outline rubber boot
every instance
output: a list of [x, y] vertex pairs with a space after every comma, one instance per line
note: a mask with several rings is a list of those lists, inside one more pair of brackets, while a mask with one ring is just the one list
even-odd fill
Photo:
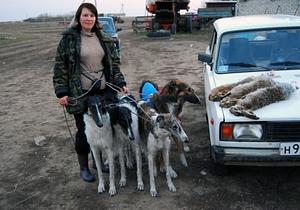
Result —
[[[109, 166], [108, 164], [104, 164], [103, 161], [102, 157], [102, 153], [100, 153], [100, 157], [102, 172], [105, 173], [109, 173]], [[92, 152], [91, 155], [92, 153], [92, 159], [93, 161], [92, 168], [94, 168], [96, 171], [97, 169], [96, 163]]]
[[94, 175], [91, 174], [88, 166], [88, 154], [84, 155], [79, 155], [78, 153], [78, 159], [80, 167], [80, 175], [83, 180], [87, 182], [94, 182], [95, 180], [95, 179]]

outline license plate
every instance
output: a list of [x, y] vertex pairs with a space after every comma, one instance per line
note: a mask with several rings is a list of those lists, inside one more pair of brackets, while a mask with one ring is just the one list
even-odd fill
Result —
[[291, 156], [296, 155], [300, 155], [300, 143], [298, 142], [294, 142], [292, 143], [280, 143], [280, 155], [289, 155]]

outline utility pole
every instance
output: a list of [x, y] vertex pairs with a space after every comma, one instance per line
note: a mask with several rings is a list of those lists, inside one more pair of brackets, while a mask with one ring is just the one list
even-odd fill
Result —
[[124, 7], [124, 0], [122, 0], [120, 12], [120, 14], [125, 14]]

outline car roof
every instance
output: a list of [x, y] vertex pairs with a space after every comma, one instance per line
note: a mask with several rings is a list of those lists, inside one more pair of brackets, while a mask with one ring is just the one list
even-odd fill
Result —
[[224, 18], [219, 19], [214, 22], [214, 27], [219, 35], [227, 32], [234, 31], [247, 30], [265, 28], [295, 27], [300, 26], [300, 17], [298, 16], [286, 15], [278, 15], [273, 14], [275, 15], [255, 15], [243, 16], [239, 16]]

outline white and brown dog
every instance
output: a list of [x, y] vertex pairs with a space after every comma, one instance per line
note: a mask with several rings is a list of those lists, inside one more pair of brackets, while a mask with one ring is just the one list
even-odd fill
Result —
[[171, 136], [176, 135], [178, 139], [180, 139], [183, 141], [187, 140], [187, 135], [186, 135], [178, 122], [177, 118], [170, 114], [158, 114], [157, 111], [149, 107], [143, 102], [138, 105], [140, 105], [141, 111], [139, 114], [139, 127], [141, 138], [144, 142], [148, 159], [149, 174], [150, 186], [150, 194], [155, 197], [157, 194], [155, 183], [155, 178], [153, 178], [157, 175], [156, 160], [155, 162], [158, 152], [160, 151], [162, 152], [167, 182], [168, 187], [171, 192], [175, 192], [176, 188], [173, 183], [171, 177], [177, 176], [173, 170], [170, 164], [170, 158]]

